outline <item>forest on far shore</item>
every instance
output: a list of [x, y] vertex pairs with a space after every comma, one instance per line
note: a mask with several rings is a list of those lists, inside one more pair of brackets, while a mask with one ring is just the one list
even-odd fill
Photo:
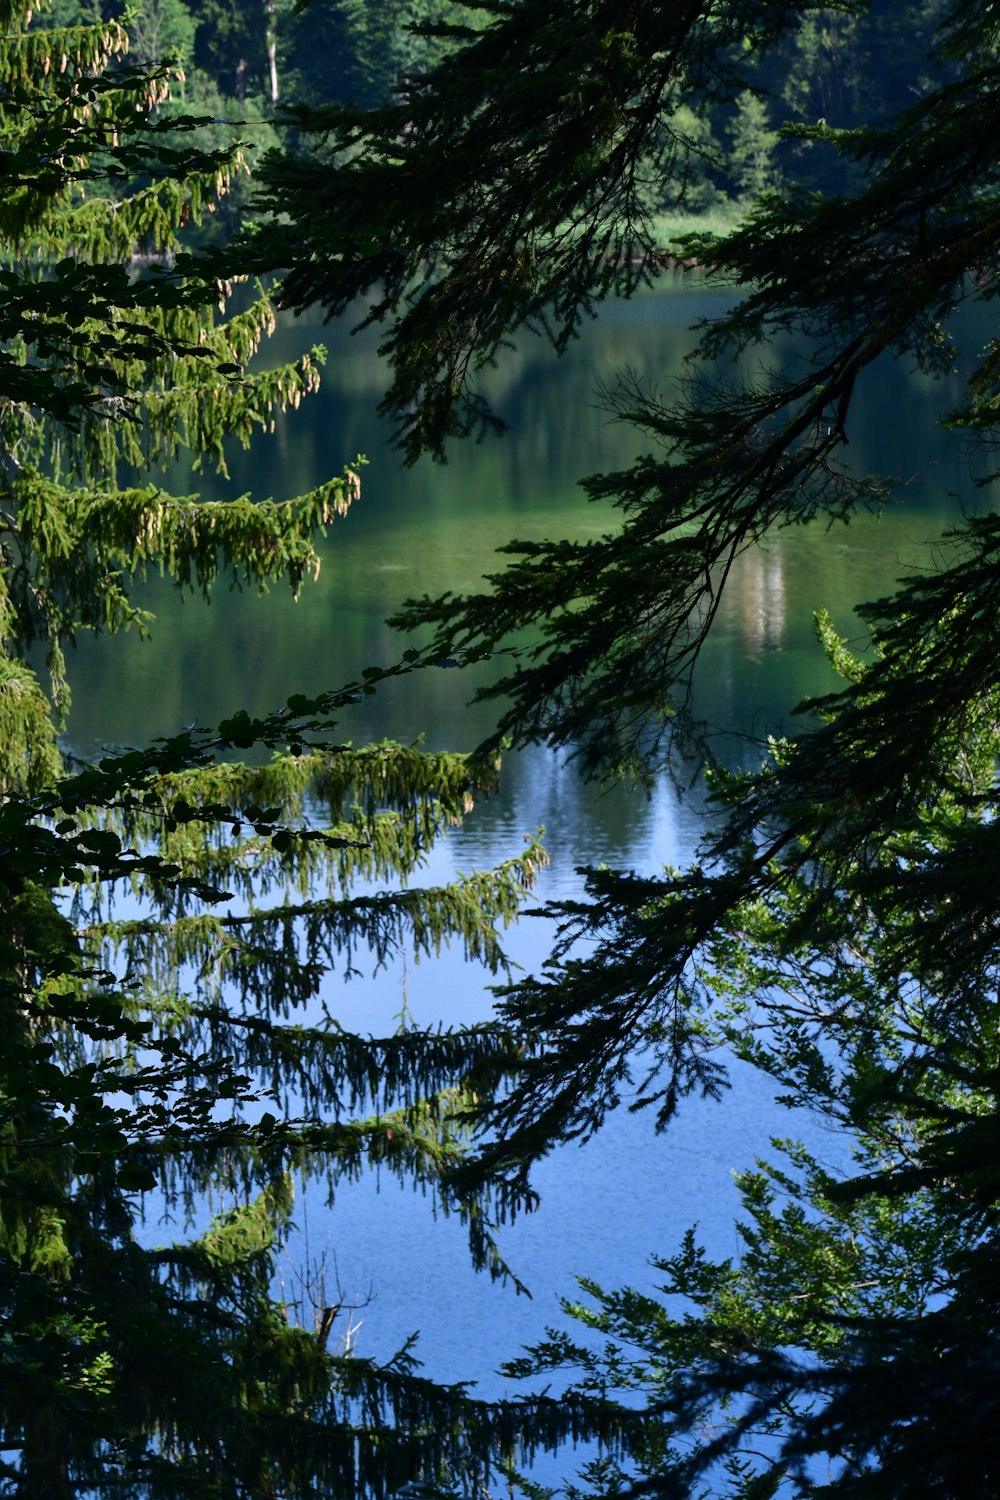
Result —
[[[245, 218], [253, 199], [253, 166], [267, 149], [298, 147], [296, 105], [375, 108], [395, 100], [405, 74], [423, 74], [489, 21], [500, 5], [464, 5], [454, 0], [313, 0], [302, 7], [297, 0], [143, 0], [136, 6], [102, 0], [54, 0], [37, 14], [34, 23], [43, 28], [92, 24], [96, 20], [123, 19], [130, 36], [129, 64], [145, 67], [171, 60], [182, 69], [161, 109], [165, 117], [203, 117], [204, 124], [184, 141], [206, 151], [226, 147], [237, 133], [246, 141], [249, 169], [212, 218], [191, 233], [201, 242], [228, 238]], [[864, 167], [835, 152], [817, 150], [816, 126], [851, 130], [889, 120], [924, 90], [941, 81], [940, 62], [927, 59], [926, 39], [947, 9], [942, 0], [922, 0], [907, 8], [882, 0], [858, 15], [837, 6], [812, 12], [777, 45], [760, 53], [748, 36], [746, 76], [754, 85], [737, 96], [680, 105], [673, 122], [689, 148], [679, 203], [677, 179], [646, 182], [648, 212], [683, 230], [687, 217], [724, 223], [740, 216], [761, 193], [782, 191], [841, 193], [857, 185]]]

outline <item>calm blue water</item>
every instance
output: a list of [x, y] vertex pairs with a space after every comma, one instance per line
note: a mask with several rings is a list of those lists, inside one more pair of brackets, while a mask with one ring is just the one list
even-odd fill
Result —
[[[151, 584], [148, 597], [160, 617], [153, 641], [83, 642], [73, 665], [74, 740], [83, 748], [142, 741], [196, 718], [209, 723], [236, 707], [268, 710], [294, 690], [311, 692], [354, 677], [362, 664], [396, 659], [403, 645], [382, 623], [407, 593], [476, 587], [497, 546], [512, 536], [596, 535], [604, 525], [574, 487], [581, 474], [627, 464], [642, 444], [598, 410], [593, 393], [598, 380], [625, 364], [669, 378], [691, 342], [688, 325], [723, 305], [724, 297], [678, 279], [657, 295], [607, 309], [560, 363], [536, 344], [520, 345], [490, 381], [510, 434], [459, 450], [447, 466], [399, 470], [374, 411], [383, 379], [370, 342], [350, 341], [343, 329], [310, 331], [332, 345], [321, 395], [281, 422], [270, 447], [233, 460], [233, 491], [298, 493], [363, 450], [369, 457], [362, 501], [328, 538], [320, 581], [295, 605], [278, 590], [263, 601], [222, 591], [210, 608]], [[732, 1173], [767, 1152], [771, 1135], [802, 1135], [831, 1166], [843, 1162], [846, 1148], [807, 1117], [791, 1118], [774, 1104], [767, 1081], [740, 1067], [722, 1104], [692, 1102], [666, 1137], [654, 1135], [650, 1116], [620, 1111], [588, 1145], [556, 1150], [537, 1173], [541, 1210], [501, 1233], [501, 1249], [533, 1294], [530, 1300], [471, 1273], [462, 1226], [437, 1218], [425, 1197], [372, 1180], [338, 1189], [332, 1209], [314, 1187], [301, 1197], [282, 1275], [293, 1298], [307, 1267], [325, 1267], [326, 1291], [358, 1305], [351, 1341], [359, 1352], [385, 1358], [417, 1330], [426, 1373], [440, 1380], [474, 1380], [486, 1396], [505, 1391], [496, 1367], [559, 1319], [558, 1298], [575, 1296], [577, 1273], [610, 1285], [655, 1286], [647, 1258], [670, 1253], [693, 1222], [713, 1254], [739, 1255]], [[933, 539], [958, 509], [957, 456], [933, 432], [932, 416], [949, 398], [901, 370], [885, 369], [863, 394], [854, 439], [856, 466], [901, 473], [906, 506], [846, 528], [795, 530], [739, 562], [704, 665], [699, 701], [720, 727], [756, 739], [780, 725], [801, 696], [833, 685], [812, 638], [811, 610], [824, 603], [850, 632], [852, 604], [884, 592], [902, 570], [930, 560]], [[493, 864], [519, 850], [524, 836], [543, 824], [553, 866], [538, 883], [539, 900], [579, 893], [578, 865], [602, 862], [649, 872], [690, 859], [706, 825], [700, 788], [683, 795], [664, 783], [651, 799], [618, 791], [600, 799], [558, 758], [538, 749], [509, 758], [501, 796], [480, 808], [432, 860], [427, 879]], [[366, 981], [331, 978], [326, 999], [345, 1025], [381, 1034], [405, 1006], [417, 1023], [459, 1024], [490, 1015], [489, 978], [449, 953], [435, 963], [399, 964]], [[489, 726], [488, 710], [466, 708], [467, 684], [451, 671], [372, 699], [347, 730], [357, 743], [387, 733], [406, 739], [423, 730], [430, 745], [469, 748]], [[509, 934], [509, 954], [527, 971], [542, 964], [552, 935], [546, 921], [528, 918]], [[301, 346], [301, 331], [289, 323], [277, 335], [279, 355]], [[731, 739], [733, 760], [753, 758], [742, 738]]]

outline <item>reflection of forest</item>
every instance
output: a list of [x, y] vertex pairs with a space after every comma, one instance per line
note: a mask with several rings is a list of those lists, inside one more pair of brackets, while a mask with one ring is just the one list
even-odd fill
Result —
[[[69, 664], [75, 700], [73, 731], [78, 746], [139, 742], [196, 718], [207, 723], [238, 706], [267, 713], [290, 691], [317, 692], [352, 679], [363, 666], [395, 659], [405, 644], [383, 624], [409, 594], [481, 589], [483, 575], [498, 567], [496, 549], [514, 537], [596, 534], [618, 524], [613, 508], [589, 506], [577, 483], [588, 472], [629, 467], [642, 443], [634, 430], [609, 420], [595, 393], [600, 376], [623, 366], [676, 373], [693, 339], [688, 327], [718, 305], [720, 293], [703, 293], [694, 278], [664, 278], [662, 294], [606, 307], [601, 319], [589, 324], [560, 361], [542, 340], [525, 337], [483, 381], [510, 429], [505, 436], [456, 447], [443, 467], [426, 461], [404, 471], [389, 446], [391, 424], [374, 413], [387, 376], [371, 332], [350, 338], [351, 318], [316, 330], [284, 320], [268, 350], [276, 358], [290, 357], [311, 332], [331, 347], [318, 395], [278, 419], [272, 440], [228, 453], [231, 482], [212, 473], [170, 476], [176, 488], [220, 499], [249, 492], [281, 499], [317, 484], [359, 452], [367, 455], [360, 503], [329, 529], [319, 581], [305, 587], [297, 604], [280, 588], [263, 601], [247, 593], [218, 590], [210, 608], [195, 597], [182, 603], [170, 585], [152, 582], [142, 602], [157, 615], [151, 638], [83, 639]], [[415, 686], [401, 714], [381, 714], [380, 699], [365, 732], [409, 737], [423, 729], [434, 744], [466, 749], [491, 728], [493, 710], [481, 709], [470, 718], [462, 710], [473, 684], [443, 672]]]
[[[373, 413], [385, 377], [371, 333], [350, 339], [351, 318], [314, 332], [332, 348], [318, 395], [278, 421], [272, 444], [230, 454], [231, 484], [211, 474], [177, 477], [175, 486], [220, 498], [249, 491], [281, 498], [318, 483], [360, 451], [367, 454], [361, 501], [329, 530], [319, 582], [305, 587], [297, 604], [280, 588], [265, 599], [220, 589], [211, 608], [154, 580], [142, 601], [157, 614], [151, 637], [82, 638], [70, 661], [76, 744], [91, 749], [113, 741], [136, 744], [197, 718], [205, 724], [240, 705], [267, 713], [293, 689], [311, 694], [352, 679], [362, 666], [396, 659], [404, 644], [384, 623], [408, 594], [482, 588], [481, 578], [501, 565], [495, 549], [513, 537], [592, 536], [617, 525], [614, 507], [588, 504], [577, 482], [586, 473], [627, 468], [651, 439], [607, 415], [594, 391], [601, 376], [619, 369], [658, 370], [665, 391], [694, 340], [690, 325], [732, 300], [728, 292], [673, 275], [653, 294], [606, 306], [559, 361], [542, 341], [524, 338], [485, 383], [510, 429], [505, 436], [456, 447], [443, 467], [426, 462], [404, 471], [387, 445], [392, 427]], [[935, 425], [942, 393], [897, 366], [886, 366], [865, 383], [852, 429], [849, 458], [859, 472], [893, 470], [903, 476], [908, 506], [828, 529], [823, 521], [782, 533], [765, 552], [750, 550], [735, 563], [713, 641], [700, 662], [699, 702], [711, 721], [748, 725], [761, 707], [770, 726], [801, 696], [831, 688], [812, 629], [813, 610], [824, 605], [847, 636], [858, 635], [852, 607], [877, 596], [906, 568], [928, 561], [927, 544], [958, 512], [952, 439]], [[472, 674], [436, 673], [372, 700], [348, 731], [355, 738], [424, 733], [436, 748], [468, 749], [492, 727], [493, 709], [463, 707], [494, 664]], [[285, 323], [272, 343], [276, 357], [292, 357], [304, 329]]]

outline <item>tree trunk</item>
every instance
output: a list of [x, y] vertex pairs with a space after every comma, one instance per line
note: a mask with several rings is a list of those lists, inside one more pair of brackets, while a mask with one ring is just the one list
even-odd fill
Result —
[[277, 34], [275, 16], [276, 7], [275, 0], [265, 0], [265, 9], [267, 18], [266, 29], [266, 40], [270, 86], [270, 95], [272, 106], [277, 106], [279, 99], [279, 85], [277, 67]]

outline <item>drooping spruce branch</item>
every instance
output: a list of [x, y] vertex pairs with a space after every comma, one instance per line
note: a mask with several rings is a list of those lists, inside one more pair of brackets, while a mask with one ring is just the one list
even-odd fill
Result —
[[[0, 143], [4, 150], [5, 188], [0, 225], [0, 649], [12, 664], [37, 640], [47, 645], [55, 718], [64, 721], [68, 702], [62, 651], [77, 630], [147, 628], [150, 619], [133, 601], [131, 583], [153, 566], [181, 585], [208, 589], [221, 572], [258, 588], [285, 577], [294, 590], [319, 567], [315, 539], [359, 494], [358, 464], [304, 496], [217, 502], [168, 495], [153, 482], [136, 483], [135, 472], [169, 466], [184, 452], [225, 472], [224, 445], [229, 438], [246, 444], [317, 388], [324, 351], [316, 347], [275, 369], [245, 369], [275, 325], [273, 300], [262, 289], [237, 312], [230, 308], [234, 280], [177, 263], [183, 228], [224, 194], [243, 161], [239, 143], [209, 152], [185, 145], [199, 119], [155, 114], [171, 89], [172, 69], [130, 67], [127, 30], [118, 22], [50, 29], [32, 27], [15, 5], [0, 50]], [[33, 743], [4, 770], [7, 780], [23, 773], [33, 785], [54, 756], [53, 731], [29, 713], [21, 725]], [[28, 669], [17, 668], [10, 681], [29, 681]]]

